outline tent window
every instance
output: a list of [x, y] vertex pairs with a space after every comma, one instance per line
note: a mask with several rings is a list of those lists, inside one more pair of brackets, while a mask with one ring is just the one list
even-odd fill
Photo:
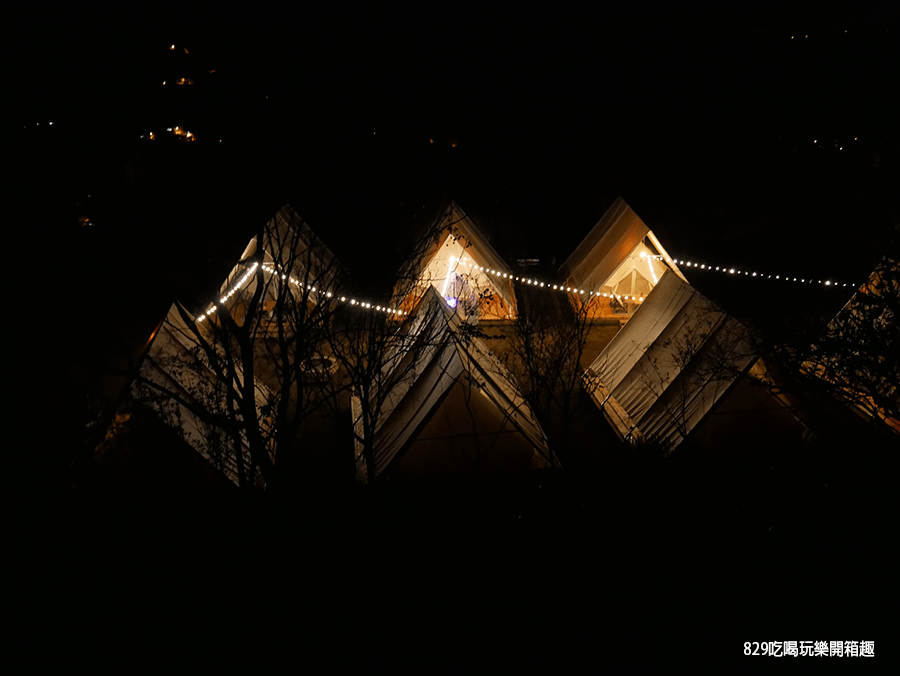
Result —
[[602, 287], [601, 292], [623, 296], [629, 296], [646, 297], [659, 281], [667, 267], [656, 249], [646, 237], [619, 266]]
[[657, 248], [648, 236], [641, 240], [595, 293], [596, 297], [589, 302], [591, 306], [589, 312], [592, 317], [628, 317], [639, 307], [640, 299], [646, 299], [668, 268]]

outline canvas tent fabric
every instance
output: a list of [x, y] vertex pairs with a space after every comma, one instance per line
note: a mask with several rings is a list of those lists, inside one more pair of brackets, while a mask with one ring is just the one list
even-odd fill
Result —
[[[687, 282], [675, 263], [649, 228], [620, 196], [601, 218], [561, 267], [561, 272], [571, 286], [593, 290], [599, 290], [612, 282], [617, 283], [631, 271], [621, 267], [632, 260], [632, 268], [641, 263], [641, 273], [651, 278], [655, 273], [658, 278], [666, 267], [674, 271], [683, 280]], [[650, 261], [652, 256], [660, 256], [661, 260], [658, 265], [650, 267]]]
[[[218, 377], [206, 359], [200, 346], [178, 307], [174, 303], [154, 335], [148, 351], [141, 364], [138, 378], [132, 386], [131, 395], [134, 400], [142, 403], [169, 424], [180, 429], [182, 438], [215, 468], [224, 474], [237, 486], [238, 478], [233, 435], [214, 421], [222, 416], [225, 407], [224, 394]], [[255, 390], [256, 404], [260, 420], [265, 421], [262, 411], [272, 395], [261, 383], [257, 383]], [[250, 465], [249, 443], [240, 435], [245, 467]], [[243, 377], [237, 365], [237, 378]]]
[[309, 227], [290, 205], [284, 205], [268, 223], [264, 231], [264, 260], [281, 271], [292, 275], [302, 284], [314, 284], [324, 288], [332, 286], [335, 282], [339, 272], [337, 262], [331, 251], [312, 231]]
[[[253, 236], [238, 261], [219, 289], [220, 302], [227, 303], [235, 292], [245, 287], [251, 294], [256, 281], [251, 272], [251, 260], [261, 265], [263, 273], [268, 276], [279, 274], [288, 276], [292, 282], [289, 286], [296, 298], [304, 297], [308, 302], [316, 303], [319, 298], [337, 285], [341, 272], [338, 262], [330, 250], [313, 232], [289, 204], [284, 206], [267, 223], [262, 233], [263, 242], [261, 255], [257, 255], [259, 235]], [[232, 312], [237, 318], [241, 316], [236, 301], [230, 305]], [[267, 295], [271, 296], [275, 286], [267, 285]]]
[[398, 285], [398, 293], [403, 299], [398, 305], [406, 311], [412, 311], [424, 296], [427, 288], [433, 287], [449, 306], [461, 308], [486, 320], [511, 320], [516, 318], [516, 299], [512, 284], [513, 273], [482, 233], [457, 204], [452, 203], [444, 213], [431, 244], [413, 267], [415, 280], [410, 291]]
[[729, 388], [756, 360], [742, 325], [727, 315], [671, 271], [667, 271], [634, 315], [593, 362], [585, 375], [585, 385], [621, 438], [656, 440], [671, 449], [677, 447], [702, 420]]
[[583, 374], [585, 387], [621, 439], [654, 440], [673, 450], [696, 428], [721, 397], [755, 361], [744, 327], [692, 288], [656, 236], [620, 196], [561, 267], [569, 285], [578, 289], [578, 303], [588, 291], [588, 316], [591, 320], [617, 318], [622, 326]]
[[[387, 360], [386, 369], [398, 374], [394, 379], [389, 374], [382, 380], [391, 388], [374, 431], [374, 477], [443, 473], [458, 474], [476, 471], [517, 471], [550, 466], [549, 452], [545, 434], [510, 376], [479, 338], [465, 335], [465, 319], [457, 309], [448, 306], [432, 286], [427, 291], [415, 315], [408, 320], [414, 324], [411, 332], [412, 350]], [[356, 439], [357, 477], [362, 484], [371, 480], [362, 448], [362, 402], [354, 397], [352, 409]]]
[[[336, 259], [289, 205], [285, 205], [265, 225], [261, 232], [252, 238], [220, 289], [219, 296], [206, 312], [195, 319], [188, 311], [173, 304], [152, 338], [139, 368], [139, 376], [132, 386], [132, 397], [180, 432], [186, 442], [235, 484], [239, 482], [234, 436], [228, 428], [223, 374], [232, 369], [238, 381], [243, 381], [243, 372], [238, 359], [228, 360], [231, 366], [216, 372], [200, 342], [219, 312], [227, 311], [237, 324], [243, 324], [247, 298], [253, 295], [260, 281], [264, 284], [260, 307], [263, 314], [258, 330], [264, 336], [269, 329], [265, 315], [268, 307], [274, 307], [278, 284], [270, 283], [279, 275], [296, 298], [314, 304], [318, 296], [314, 290], [334, 283], [339, 273]], [[253, 384], [257, 418], [265, 429], [268, 423], [263, 411], [275, 398], [272, 390], [266, 387], [258, 370]], [[245, 467], [251, 467], [249, 445], [243, 434], [238, 431]], [[221, 351], [221, 345], [213, 342], [208, 346]], [[263, 244], [261, 252], [257, 244], [261, 236]]]

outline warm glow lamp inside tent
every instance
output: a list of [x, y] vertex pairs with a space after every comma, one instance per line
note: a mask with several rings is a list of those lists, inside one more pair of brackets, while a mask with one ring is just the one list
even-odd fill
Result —
[[399, 304], [409, 312], [414, 308], [417, 298], [421, 298], [429, 287], [433, 287], [449, 308], [457, 308], [480, 319], [497, 320], [506, 320], [515, 318], [515, 297], [512, 285], [513, 274], [490, 245], [487, 239], [457, 206], [453, 205], [445, 215], [443, 225], [433, 247], [421, 259], [421, 268], [414, 286], [415, 292], [402, 291], [403, 297]]

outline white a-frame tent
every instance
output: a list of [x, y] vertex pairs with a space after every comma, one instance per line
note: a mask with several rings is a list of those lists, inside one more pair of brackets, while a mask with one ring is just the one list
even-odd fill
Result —
[[[221, 313], [227, 313], [238, 326], [246, 320], [247, 300], [259, 290], [256, 330], [260, 336], [289, 330], [291, 326], [275, 317], [276, 297], [285, 289], [298, 300], [314, 308], [324, 296], [329, 298], [339, 273], [336, 259], [289, 205], [285, 205], [250, 242], [221, 287], [215, 301], [195, 319], [190, 313], [174, 304], [151, 338], [131, 394], [170, 426], [178, 429], [186, 442], [234, 483], [239, 483], [236, 444], [241, 446], [244, 467], [251, 467], [249, 445], [241, 430], [235, 428], [236, 413], [226, 394], [229, 385], [233, 391], [244, 392], [244, 374], [239, 357], [226, 353], [221, 341], [211, 341], [212, 324], [222, 321]], [[257, 372], [251, 385], [259, 424], [265, 439], [271, 435], [270, 424], [263, 412], [275, 400], [275, 393], [264, 384]]]
[[624, 439], [652, 439], [673, 450], [699, 424], [730, 387], [757, 360], [747, 340], [745, 328], [696, 291], [672, 271], [665, 271], [661, 279], [630, 319], [595, 360], [585, 374], [585, 386], [619, 436]]
[[[257, 281], [257, 265], [265, 286], [263, 309], [270, 310], [274, 305], [274, 293], [280, 285], [275, 282], [279, 276], [294, 296], [314, 305], [326, 297], [330, 297], [340, 275], [339, 265], [333, 254], [293, 209], [290, 205], [285, 205], [267, 223], [262, 233], [262, 247], [258, 241], [259, 235], [253, 237], [219, 290], [219, 303], [226, 307], [239, 324], [242, 320], [243, 305], [240, 301], [240, 296], [251, 297]], [[208, 316], [216, 312], [215, 304], [211, 304], [203, 315]]]
[[615, 318], [626, 321], [660, 281], [667, 269], [686, 282], [680, 270], [653, 233], [624, 200], [619, 197], [568, 258], [560, 269], [567, 286], [575, 290], [576, 297], [586, 304], [590, 319]]
[[424, 296], [427, 289], [432, 286], [449, 307], [460, 307], [465, 313], [483, 320], [511, 320], [516, 318], [516, 301], [512, 283], [514, 275], [483, 234], [456, 203], [451, 203], [445, 211], [423, 254], [404, 276], [396, 290], [401, 299], [398, 307], [410, 313]]
[[[501, 472], [520, 472], [551, 465], [547, 441], [542, 429], [508, 373], [479, 338], [467, 331], [468, 324], [459, 309], [450, 307], [434, 287], [428, 287], [414, 315], [407, 319], [409, 341], [386, 359], [382, 375], [367, 403], [354, 396], [352, 403], [358, 481], [364, 483], [386, 476], [392, 479], [416, 476]], [[366, 415], [375, 434], [366, 434], [364, 428]], [[370, 458], [362, 442], [365, 438], [371, 439]], [[378, 415], [373, 416], [377, 400]]]
[[[588, 315], [591, 319], [618, 317], [621, 327], [584, 373], [584, 385], [619, 437], [631, 440], [652, 440], [672, 450], [700, 425], [746, 373], [763, 382], [769, 371], [754, 352], [746, 328], [693, 288], [653, 233], [625, 202], [619, 197], [562, 267], [570, 285], [578, 290], [572, 296], [587, 304]], [[765, 396], [742, 392], [742, 401], [752, 400], [757, 410], [778, 410], [783, 418], [788, 403], [770, 392]]]
[[[153, 335], [149, 347], [139, 369], [139, 378], [132, 384], [131, 393], [133, 399], [143, 404], [165, 424], [178, 429], [185, 442], [232, 482], [239, 485], [236, 443], [240, 446], [245, 468], [250, 466], [250, 449], [245, 436], [239, 431], [235, 433], [228, 429], [225, 395], [222, 377], [211, 365], [192, 328], [187, 324], [193, 319], [186, 311], [173, 304]], [[255, 402], [260, 419], [265, 426], [265, 418], [261, 413], [272, 395], [262, 383], [256, 382], [254, 386]], [[235, 364], [235, 377], [242, 380], [243, 374], [239, 364]]]

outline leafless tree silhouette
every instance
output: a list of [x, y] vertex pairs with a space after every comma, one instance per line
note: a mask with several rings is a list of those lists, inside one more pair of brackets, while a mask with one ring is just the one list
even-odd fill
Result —
[[290, 207], [285, 207], [270, 221], [262, 225], [220, 291], [218, 299], [195, 316], [177, 302], [155, 334], [154, 341], [133, 385], [133, 394], [151, 407], [217, 466], [228, 471], [241, 488], [259, 484], [269, 489], [278, 487], [303, 450], [301, 430], [306, 419], [323, 404], [322, 392], [311, 384], [329, 365], [321, 359], [342, 278], [336, 259]]
[[538, 418], [548, 431], [552, 461], [557, 463], [559, 450], [565, 455], [571, 444], [572, 419], [580, 402], [580, 391], [583, 372], [581, 361], [590, 328], [588, 306], [577, 298], [571, 304], [563, 294], [525, 293], [519, 304], [519, 313], [510, 337], [510, 348], [507, 363], [519, 382], [524, 394]]
[[900, 262], [886, 255], [864, 284], [810, 346], [787, 343], [780, 347], [779, 354], [800, 373], [806, 377], [808, 383], [825, 390], [863, 413], [876, 425], [900, 434], [900, 363], [897, 356], [900, 349]]

